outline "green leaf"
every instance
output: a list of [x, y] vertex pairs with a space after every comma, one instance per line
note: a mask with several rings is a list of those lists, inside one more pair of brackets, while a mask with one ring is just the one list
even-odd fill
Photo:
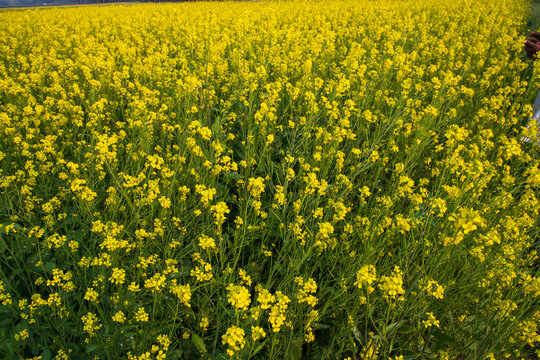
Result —
[[221, 125], [221, 123], [220, 118], [216, 118], [212, 125], [211, 126], [212, 133], [215, 134], [219, 132]]
[[41, 360], [50, 360], [52, 356], [52, 354], [50, 350], [48, 349], [43, 349], [41, 355]]
[[229, 190], [224, 184], [217, 182], [219, 183], [215, 183], [214, 186], [216, 190], [216, 197], [219, 198], [220, 198], [228, 194]]
[[256, 348], [255, 349], [252, 353], [251, 355], [252, 357], [256, 355], [259, 351], [263, 349], [265, 343], [264, 343], [262, 344], [261, 344]]
[[102, 345], [98, 343], [90, 345], [86, 348], [86, 352], [89, 353], [102, 349]]
[[6, 243], [2, 237], [0, 237], [0, 254], [1, 254], [7, 250], [7, 246]]
[[191, 337], [192, 341], [198, 351], [203, 353], [207, 352], [203, 339], [196, 334], [192, 332]]
[[52, 273], [52, 271], [56, 266], [54, 262], [50, 261], [45, 264], [45, 271], [48, 273]]
[[471, 350], [475, 352], [477, 351], [478, 347], [478, 341], [475, 341], [473, 342], [467, 347]]
[[438, 329], [434, 329], [432, 333], [432, 335], [435, 341], [439, 346], [446, 345], [455, 344], [456, 342], [455, 340]]
[[131, 325], [122, 325], [124, 326], [120, 326], [119, 329], [121, 331], [129, 332], [130, 331], [137, 328], [137, 326]]
[[403, 357], [403, 360], [412, 360], [416, 359], [420, 357], [421, 356], [417, 354], [415, 355], [407, 355]]
[[0, 329], [9, 328], [11, 328], [13, 323], [13, 320], [11, 318], [8, 318], [0, 320]]
[[231, 358], [224, 352], [223, 352], [212, 353], [211, 358], [213, 360], [226, 360]]
[[301, 359], [302, 355], [301, 342], [297, 340], [298, 341], [291, 341], [287, 350], [287, 352], [285, 355], [285, 360], [296, 360]]
[[395, 331], [397, 330], [405, 324], [407, 322], [404, 320], [400, 320], [402, 321], [395, 322], [391, 324], [386, 327], [386, 334], [390, 334]]
[[25, 269], [21, 268], [17, 268], [12, 272], [12, 276], [18, 276], [24, 273]]
[[312, 325], [312, 327], [314, 330], [319, 329], [329, 329], [330, 327], [329, 325], [325, 324], [324, 324], [313, 322]]
[[224, 175], [224, 177], [228, 179], [228, 180], [232, 180], [236, 181], [240, 179], [242, 179], [242, 177], [239, 173], [235, 172], [229, 172]]

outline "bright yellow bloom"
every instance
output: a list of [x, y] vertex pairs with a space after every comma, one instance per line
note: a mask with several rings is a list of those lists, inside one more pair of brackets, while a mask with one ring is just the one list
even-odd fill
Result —
[[284, 325], [286, 318], [286, 312], [288, 307], [288, 303], [290, 303], [290, 299], [280, 291], [277, 291], [275, 294], [276, 302], [271, 308], [269, 316], [269, 321], [272, 327], [273, 332], [279, 332], [281, 327]]
[[86, 315], [82, 316], [81, 320], [82, 320], [84, 327], [83, 325], [83, 330], [87, 332], [90, 336], [91, 335], [93, 334], [103, 326], [99, 322], [99, 320], [96, 314], [89, 312]]
[[246, 342], [245, 339], [245, 334], [244, 330], [236, 326], [232, 326], [228, 328], [226, 333], [222, 337], [222, 343], [228, 346], [227, 353], [230, 356], [234, 356], [235, 352], [239, 351], [244, 348]]
[[14, 335], [15, 340], [18, 341], [23, 341], [29, 337], [29, 334], [28, 329], [23, 329]]
[[254, 341], [258, 341], [257, 340], [265, 337], [266, 336], [266, 332], [263, 329], [263, 328], [256, 326], [252, 326], [251, 329], [252, 334], [252, 338]]
[[210, 249], [214, 249], [216, 246], [214, 239], [210, 237], [205, 235], [201, 235], [198, 240], [199, 244], [200, 247], [204, 250]]
[[141, 322], [147, 322], [149, 319], [149, 315], [142, 306], [136, 311], [135, 316], [135, 320]]
[[259, 199], [261, 194], [263, 193], [265, 189], [264, 178], [259, 177], [257, 178], [250, 178], [248, 181], [248, 190], [253, 197]]
[[432, 326], [440, 327], [440, 323], [436, 318], [432, 312], [430, 312], [426, 314], [428, 316], [427, 320], [423, 320], [422, 322], [426, 328]]
[[165, 283], [166, 279], [165, 275], [164, 275], [160, 273], [156, 273], [150, 278], [146, 280], [145, 281], [144, 287], [151, 290], [152, 292], [156, 291], [160, 292], [159, 291], [165, 287]]
[[215, 222], [214, 220], [215, 225], [219, 227], [223, 224], [226, 219], [226, 213], [227, 215], [230, 211], [227, 206], [225, 202], [220, 202], [215, 205], [211, 206], [210, 209], [212, 211]]
[[261, 309], [269, 309], [274, 302], [275, 300], [275, 296], [270, 293], [267, 289], [262, 288], [261, 284], [257, 285], [256, 289], [258, 293], [257, 301], [261, 304]]
[[84, 296], [84, 299], [91, 302], [97, 302], [98, 296], [99, 298], [99, 293], [92, 288], [88, 288]]
[[199, 326], [202, 330], [203, 332], [207, 331], [209, 325], [209, 321], [207, 317], [202, 317], [200, 321]]
[[228, 301], [231, 305], [237, 309], [243, 310], [247, 310], [251, 302], [249, 290], [245, 287], [240, 285], [229, 284], [227, 288], [228, 294]]
[[0, 279], [0, 303], [5, 306], [9, 305], [12, 303], [12, 299], [10, 294], [5, 291], [5, 287], [2, 281]]
[[136, 292], [140, 291], [140, 286], [134, 282], [133, 282], [128, 286], [128, 290], [132, 292]]
[[108, 279], [112, 282], [111, 283], [119, 285], [123, 284], [125, 282], [125, 278], [126, 274], [124, 269], [117, 268], [113, 268], [111, 277]]
[[183, 285], [178, 285], [176, 280], [175, 278], [172, 282], [170, 291], [175, 295], [176, 295], [181, 302], [187, 307], [191, 307], [190, 303], [188, 302], [191, 300], [192, 292], [191, 294], [191, 289], [189, 284]]
[[426, 282], [425, 280], [420, 282], [420, 284], [425, 291], [430, 295], [438, 299], [443, 299], [444, 297], [444, 293], [445, 289], [444, 287], [433, 280], [429, 280]]
[[300, 286], [297, 296], [299, 303], [306, 303], [313, 307], [317, 305], [317, 298], [311, 294], [315, 293], [317, 289], [317, 285], [315, 281], [311, 278], [306, 281], [301, 277], [296, 277], [294, 281]]
[[190, 275], [194, 277], [199, 281], [201, 282], [211, 280], [213, 276], [212, 271], [212, 266], [208, 263], [201, 259], [199, 259], [199, 264], [195, 268], [191, 270]]
[[388, 300], [392, 299], [405, 300], [399, 295], [402, 295], [406, 292], [403, 288], [402, 272], [398, 266], [395, 266], [391, 276], [382, 276], [378, 285], [379, 288], [382, 292], [384, 298]]
[[201, 195], [201, 201], [206, 208], [208, 206], [210, 201], [212, 200], [216, 193], [216, 190], [212, 188], [208, 188], [204, 185], [196, 185], [195, 188], [195, 192]]
[[126, 319], [126, 318], [125, 314], [121, 311], [119, 311], [115, 313], [112, 318], [113, 321], [119, 323], [124, 323]]
[[317, 233], [317, 237], [321, 239], [328, 239], [330, 235], [332, 235], [334, 231], [334, 228], [331, 223], [327, 222], [323, 222], [325, 223], [319, 223], [319, 232]]
[[356, 273], [356, 280], [353, 284], [360, 289], [365, 288], [369, 294], [374, 291], [374, 287], [372, 285], [377, 279], [376, 270], [375, 266], [371, 265], [365, 265]]

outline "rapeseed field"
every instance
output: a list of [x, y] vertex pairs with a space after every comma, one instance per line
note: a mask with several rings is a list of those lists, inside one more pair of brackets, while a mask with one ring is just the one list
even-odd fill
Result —
[[521, 0], [355, 0], [347, 1], [280, 1], [119, 5], [0, 11], [0, 359], [342, 359], [530, 359], [540, 356], [540, 281], [538, 253], [540, 178], [537, 125], [526, 127], [540, 83], [538, 62], [528, 61], [522, 51], [529, 2]]

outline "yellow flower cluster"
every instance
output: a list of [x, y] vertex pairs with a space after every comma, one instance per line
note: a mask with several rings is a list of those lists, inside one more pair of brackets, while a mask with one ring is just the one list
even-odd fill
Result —
[[91, 335], [93, 334], [103, 326], [99, 322], [99, 320], [96, 314], [89, 312], [85, 315], [83, 315], [81, 319], [83, 323], [83, 327], [84, 331]]
[[245, 338], [245, 334], [244, 330], [236, 326], [232, 326], [227, 329], [226, 333], [222, 336], [222, 340], [223, 344], [228, 346], [227, 353], [229, 356], [233, 356], [237, 352], [243, 349], [246, 343]]
[[230, 284], [227, 286], [228, 296], [228, 301], [234, 308], [242, 310], [247, 310], [251, 302], [251, 299], [249, 291], [245, 286], [239, 285]]
[[201, 195], [201, 201], [205, 207], [208, 207], [210, 202], [216, 194], [216, 190], [212, 188], [208, 188], [204, 185], [197, 185], [195, 188], [195, 192]]
[[437, 282], [433, 280], [429, 279], [431, 280], [424, 280], [420, 281], [420, 285], [424, 291], [425, 291], [430, 295], [438, 299], [443, 299], [444, 297], [445, 288]]
[[252, 326], [251, 328], [252, 338], [255, 342], [256, 341], [262, 338], [266, 337], [266, 333], [263, 328], [262, 328], [258, 326]]
[[15, 340], [18, 341], [23, 341], [29, 337], [28, 329], [24, 329], [14, 335]]
[[539, 343], [537, 306], [540, 290], [537, 249], [540, 175], [538, 127], [530, 121], [533, 100], [540, 87], [540, 61], [529, 62], [521, 55], [527, 3], [523, 0], [484, 0], [398, 1], [372, 0], [297, 1], [291, 2], [207, 2], [22, 9], [0, 13], [0, 308], [12, 321], [2, 323], [8, 357], [23, 358], [41, 348], [43, 357], [146, 359], [213, 357], [227, 354], [234, 358], [318, 357], [322, 351], [336, 358], [532, 358]]
[[171, 283], [171, 287], [170, 291], [175, 295], [176, 295], [181, 302], [187, 307], [191, 307], [190, 303], [188, 302], [191, 300], [192, 292], [191, 294], [191, 289], [189, 284], [183, 285], [178, 285], [176, 279], [173, 279]]
[[208, 318], [204, 317], [202, 317], [200, 323], [199, 321], [199, 326], [202, 330], [203, 332], [207, 331], [209, 325], [209, 321]]
[[279, 332], [281, 328], [285, 323], [287, 310], [290, 299], [280, 291], [277, 291], [274, 296], [275, 296], [275, 303], [271, 307], [268, 319], [272, 327], [272, 332]]
[[225, 202], [220, 202], [215, 205], [211, 206], [210, 209], [213, 213], [214, 221], [215, 224], [218, 228], [221, 227], [226, 219], [226, 213], [227, 215], [230, 211], [227, 206]]
[[113, 321], [119, 323], [124, 323], [126, 321], [126, 317], [124, 313], [121, 311], [119, 311], [113, 315], [112, 318]]
[[440, 326], [440, 322], [436, 318], [432, 312], [428, 312], [430, 313], [427, 313], [427, 320], [422, 320], [422, 322], [425, 328], [427, 328], [431, 326], [435, 326], [438, 327]]
[[12, 299], [10, 294], [7, 292], [6, 291], [5, 287], [2, 281], [0, 281], [0, 302], [5, 306], [9, 305], [12, 303]]
[[264, 309], [269, 309], [275, 301], [275, 296], [270, 293], [267, 289], [264, 289], [260, 284], [258, 285], [257, 285], [256, 289], [258, 293], [257, 301], [259, 302], [261, 309], [266, 310]]
[[364, 265], [361, 269], [357, 271], [356, 276], [356, 280], [354, 283], [354, 285], [361, 289], [365, 287], [368, 293], [372, 293], [375, 289], [371, 285], [377, 280], [376, 269], [373, 265]]
[[144, 307], [141, 307], [136, 311], [135, 316], [135, 321], [142, 322], [147, 322], [149, 319], [149, 314], [145, 311]]
[[120, 285], [124, 283], [126, 274], [124, 269], [117, 268], [113, 268], [112, 270], [112, 274], [109, 279], [110, 282], [114, 284]]
[[299, 290], [297, 296], [299, 303], [306, 303], [314, 308], [317, 304], [317, 298], [313, 295], [317, 290], [317, 285], [315, 281], [311, 278], [305, 280], [301, 277], [297, 277], [294, 279], [295, 283], [299, 285]]
[[205, 235], [201, 235], [198, 240], [199, 246], [204, 250], [210, 249], [211, 250], [215, 248], [216, 246], [214, 239], [210, 237]]
[[152, 277], [145, 280], [144, 286], [146, 289], [150, 289], [153, 292], [157, 291], [158, 292], [162, 290], [165, 287], [166, 283], [166, 278], [165, 274], [157, 273], [152, 276]]
[[84, 298], [86, 300], [92, 302], [97, 302], [99, 297], [99, 292], [92, 288], [88, 288], [85, 293]]
[[199, 281], [201, 282], [211, 280], [213, 277], [212, 269], [212, 265], [209, 263], [200, 258], [200, 254], [196, 254], [195, 259], [198, 263], [199, 264], [195, 266], [195, 268], [191, 270], [190, 274], [194, 277]]
[[395, 266], [391, 275], [389, 276], [381, 276], [380, 281], [378, 285], [379, 289], [383, 292], [382, 296], [388, 300], [395, 299], [403, 301], [405, 299], [401, 296], [406, 292], [403, 288], [403, 278], [402, 280], [403, 273], [399, 267]]
[[253, 197], [258, 199], [264, 191], [265, 189], [264, 178], [260, 177], [256, 178], [250, 178], [248, 181], [248, 190]]

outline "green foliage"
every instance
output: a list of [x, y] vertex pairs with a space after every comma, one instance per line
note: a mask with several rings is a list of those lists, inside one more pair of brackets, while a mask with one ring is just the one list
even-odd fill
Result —
[[524, 60], [522, 39], [529, 3], [524, 1], [414, 1], [360, 1], [203, 3], [43, 9], [0, 13], [0, 358], [83, 359], [460, 359], [528, 358], [537, 355], [540, 284], [538, 260], [540, 165], [537, 126], [529, 121], [532, 100], [539, 90], [538, 65]]

